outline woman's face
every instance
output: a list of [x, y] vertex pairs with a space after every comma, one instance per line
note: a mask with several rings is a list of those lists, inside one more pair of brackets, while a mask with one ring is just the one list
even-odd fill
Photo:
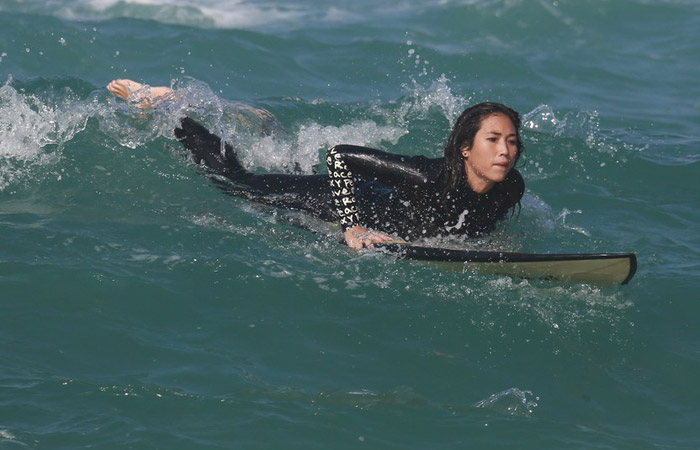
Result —
[[478, 193], [488, 192], [495, 184], [504, 180], [514, 165], [518, 146], [516, 130], [510, 119], [502, 114], [492, 114], [483, 120], [471, 146], [466, 145], [461, 149], [468, 183], [473, 190]]

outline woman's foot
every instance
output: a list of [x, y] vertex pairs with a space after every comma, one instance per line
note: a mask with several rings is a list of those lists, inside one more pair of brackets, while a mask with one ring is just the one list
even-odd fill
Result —
[[137, 108], [145, 108], [153, 106], [171, 98], [174, 94], [171, 88], [166, 86], [152, 87], [127, 79], [118, 79], [110, 82], [106, 88], [114, 95], [127, 101]]

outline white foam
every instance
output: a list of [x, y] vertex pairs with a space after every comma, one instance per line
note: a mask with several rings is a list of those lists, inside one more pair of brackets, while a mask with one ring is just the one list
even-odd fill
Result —
[[76, 102], [68, 96], [62, 97], [60, 106], [50, 104], [34, 95], [24, 94], [16, 90], [9, 79], [0, 89], [0, 191], [5, 189], [8, 185], [27, 175], [35, 165], [46, 165], [54, 163], [60, 155], [63, 145], [85, 127], [88, 116], [84, 108], [76, 107]]
[[13, 441], [16, 439], [14, 435], [12, 434], [7, 430], [0, 430], [0, 439], [9, 440]]
[[335, 21], [357, 20], [358, 16], [335, 7], [323, 9], [316, 8], [312, 5], [275, 1], [217, 0], [56, 0], [48, 8], [44, 0], [28, 0], [15, 5], [13, 9], [18, 9], [24, 12], [35, 12], [46, 13], [70, 20], [105, 20], [120, 17], [155, 20], [159, 22], [191, 26], [245, 29], [261, 29], [267, 27], [291, 29], [301, 28], [303, 24], [325, 19]]
[[396, 143], [401, 136], [405, 135], [408, 131], [402, 127], [390, 125], [380, 125], [374, 122], [366, 120], [338, 126], [325, 126], [314, 122], [302, 125], [291, 139], [280, 140], [275, 137], [263, 137], [251, 138], [244, 146], [243, 151], [240, 155], [243, 162], [247, 167], [261, 167], [269, 170], [286, 171], [294, 170], [306, 173], [311, 173], [316, 165], [324, 164], [325, 151], [335, 145], [342, 144], [348, 144], [364, 146], [380, 146], [382, 142]]
[[5, 10], [48, 14], [71, 20], [106, 20], [121, 17], [155, 20], [160, 22], [198, 27], [214, 27], [228, 29], [251, 29], [260, 30], [273, 29], [294, 30], [312, 27], [325, 27], [341, 24], [363, 22], [368, 17], [394, 17], [403, 11], [418, 10], [438, 6], [443, 3], [426, 0], [389, 5], [371, 0], [359, 0], [340, 5], [332, 1], [309, 2], [305, 1], [261, 0], [55, 0], [47, 4], [44, 0], [25, 0], [16, 2], [12, 5], [0, 6], [0, 10]]

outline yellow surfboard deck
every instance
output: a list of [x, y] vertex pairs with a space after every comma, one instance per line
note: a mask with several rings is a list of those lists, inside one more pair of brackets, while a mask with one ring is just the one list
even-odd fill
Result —
[[376, 245], [376, 248], [404, 259], [426, 261], [439, 266], [466, 272], [471, 271], [524, 278], [547, 279], [576, 283], [600, 285], [627, 284], [635, 274], [637, 266], [635, 253], [594, 253], [548, 254], [467, 250], [426, 247], [400, 243]]

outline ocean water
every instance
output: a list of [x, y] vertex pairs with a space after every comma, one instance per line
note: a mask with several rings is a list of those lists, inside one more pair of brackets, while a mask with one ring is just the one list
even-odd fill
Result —
[[[441, 0], [387, 1], [273, 0], [0, 0], [0, 449], [212, 449], [693, 449], [700, 448], [700, 232], [700, 33], [700, 3], [690, 0]], [[222, 194], [174, 141], [173, 126], [187, 112], [240, 145], [242, 162], [256, 171], [314, 170], [326, 148], [339, 143], [368, 145], [407, 154], [440, 155], [452, 122], [465, 107], [483, 100], [503, 101], [523, 113], [526, 151], [519, 165], [528, 185], [521, 212], [486, 239], [449, 244], [539, 252], [634, 251], [639, 259], [638, 273], [627, 287], [571, 285], [470, 273], [462, 274], [342, 246], [336, 231], [299, 214], [265, 208]], [[104, 91], [107, 81], [123, 77], [176, 88], [177, 100], [152, 110], [136, 111]], [[273, 136], [264, 136], [244, 105], [268, 109], [280, 123]]]

